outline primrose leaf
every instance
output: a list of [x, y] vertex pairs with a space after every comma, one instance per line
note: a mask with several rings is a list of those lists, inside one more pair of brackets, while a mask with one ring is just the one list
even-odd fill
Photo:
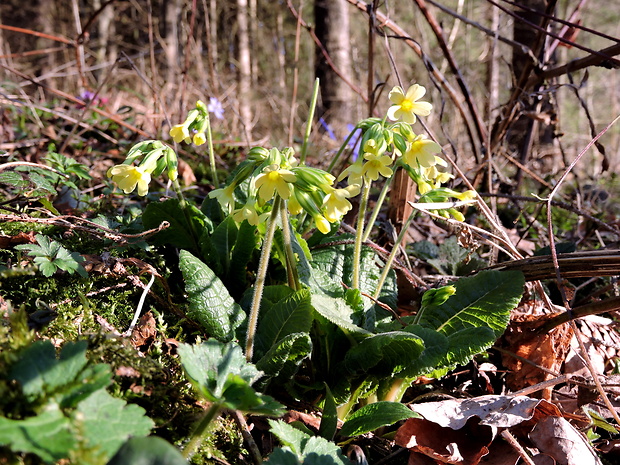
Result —
[[219, 259], [223, 273], [228, 273], [230, 265], [231, 251], [233, 245], [236, 239], [238, 231], [237, 225], [231, 216], [228, 216], [216, 227], [211, 236], [211, 243], [215, 250], [215, 254]]
[[408, 418], [420, 417], [421, 416], [404, 405], [398, 402], [379, 401], [364, 406], [355, 412], [351, 414], [340, 430], [340, 435], [351, 437], [367, 433], [375, 430], [383, 426], [387, 426]]
[[284, 337], [294, 333], [305, 333], [309, 332], [313, 319], [313, 309], [311, 303], [310, 291], [306, 289], [302, 289], [272, 305], [269, 309], [262, 314], [258, 326], [256, 336], [256, 345], [257, 351], [264, 353]]
[[472, 277], [461, 278], [454, 285], [457, 291], [440, 305], [430, 305], [425, 308], [418, 321], [420, 325], [440, 332], [448, 336], [464, 329], [474, 327], [484, 326], [492, 329], [496, 337], [501, 336], [509, 320], [511, 310], [517, 306], [523, 293], [524, 279], [523, 274], [518, 271], [503, 271], [487, 270], [479, 273]]
[[273, 377], [279, 376], [285, 379], [294, 375], [302, 361], [310, 356], [312, 349], [312, 342], [310, 336], [306, 333], [294, 333], [288, 335], [281, 339], [269, 349], [263, 357], [258, 360], [256, 367], [267, 375]]
[[368, 373], [380, 377], [397, 375], [404, 370], [424, 352], [424, 344], [421, 338], [413, 334], [402, 331], [392, 331], [371, 336], [363, 340], [347, 352], [344, 358], [344, 366], [349, 373], [355, 375], [363, 373]]
[[234, 339], [235, 329], [239, 327], [245, 318], [245, 314], [241, 308], [232, 298], [223, 283], [206, 264], [187, 251], [182, 250], [180, 254], [180, 261], [179, 265], [185, 280], [187, 293], [190, 304], [189, 317], [198, 321], [207, 331], [210, 335], [223, 342]]
[[73, 415], [74, 421], [80, 425], [79, 430], [87, 445], [104, 452], [107, 458], [112, 457], [126, 440], [130, 437], [147, 436], [154, 425], [153, 421], [145, 415], [145, 410], [137, 405], [129, 404], [122, 400], [112, 397], [106, 390], [102, 389], [93, 393], [80, 403]]
[[15, 452], [33, 453], [38, 455], [42, 460], [48, 463], [53, 463], [68, 456], [69, 452], [75, 445], [75, 433], [71, 430], [69, 421], [58, 408], [51, 408], [36, 416], [27, 418], [23, 420], [12, 420], [0, 416], [0, 445], [5, 445]]
[[188, 463], [183, 457], [181, 453], [172, 445], [160, 437], [153, 436], [138, 438], [132, 438], [127, 441], [123, 445], [107, 464], [108, 465], [187, 465]]
[[370, 334], [370, 332], [358, 326], [353, 322], [352, 317], [353, 310], [346, 303], [344, 299], [340, 298], [331, 297], [327, 295], [313, 292], [311, 295], [311, 303], [316, 312], [334, 324], [343, 329], [354, 332], [364, 334]]
[[246, 220], [239, 225], [238, 232], [232, 250], [229, 271], [227, 277], [227, 282], [234, 283], [235, 286], [243, 288], [246, 284], [247, 266], [252, 257], [258, 243], [257, 232], [257, 227], [249, 224]]
[[240, 347], [233, 343], [223, 344], [212, 339], [196, 345], [180, 344], [178, 351], [184, 369], [188, 377], [198, 392], [208, 401], [220, 404], [225, 407], [254, 413], [278, 415], [281, 411], [281, 405], [268, 396], [257, 393], [251, 386], [261, 376], [261, 372], [257, 370], [253, 364], [247, 362]]
[[[163, 221], [168, 221], [171, 226], [157, 233], [153, 238], [156, 244], [170, 244], [181, 249], [188, 250], [197, 255], [198, 255], [201, 249], [199, 244], [197, 235], [206, 228], [211, 230], [212, 226], [210, 220], [199, 210], [193, 206], [189, 205], [185, 211], [180, 207], [178, 199], [170, 199], [163, 202], [153, 203], [148, 204], [142, 216], [142, 221], [146, 229], [158, 228]], [[189, 220], [185, 212], [189, 210]]]

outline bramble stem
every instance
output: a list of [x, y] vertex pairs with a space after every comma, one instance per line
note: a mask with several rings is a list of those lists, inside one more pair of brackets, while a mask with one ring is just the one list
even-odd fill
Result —
[[267, 222], [265, 237], [263, 241], [256, 280], [254, 286], [254, 290], [249, 318], [246, 339], [246, 361], [251, 362], [252, 360], [255, 334], [257, 325], [258, 317], [267, 271], [278, 216], [280, 209], [281, 197], [276, 194], [273, 201], [272, 210]]
[[368, 203], [370, 188], [370, 182], [364, 178], [363, 182], [356, 228], [356, 234], [354, 248], [353, 265], [352, 288], [359, 289], [360, 268], [362, 243], [363, 241], [364, 219]]

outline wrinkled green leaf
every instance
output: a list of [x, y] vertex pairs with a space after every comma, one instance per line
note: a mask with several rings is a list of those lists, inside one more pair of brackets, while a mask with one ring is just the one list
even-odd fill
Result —
[[330, 296], [313, 292], [311, 295], [311, 303], [316, 312], [334, 324], [343, 329], [362, 334], [370, 334], [368, 331], [356, 325], [352, 319], [352, 310], [346, 303], [344, 299], [331, 297]]
[[168, 221], [170, 226], [156, 234], [152, 240], [157, 244], [170, 244], [178, 248], [188, 250], [197, 256], [202, 251], [198, 241], [204, 229], [212, 230], [212, 226], [210, 220], [198, 209], [192, 206], [188, 205], [185, 210], [181, 208], [177, 199], [170, 199], [163, 202], [151, 203], [148, 204], [142, 216], [142, 221], [146, 229], [158, 228], [163, 221]]
[[375, 430], [383, 426], [391, 425], [399, 421], [420, 416], [404, 405], [398, 402], [379, 401], [371, 404], [366, 405], [350, 415], [340, 430], [340, 435], [351, 437], [367, 433]]
[[455, 283], [456, 293], [448, 298], [444, 303], [438, 306], [432, 305], [427, 307], [418, 319], [418, 323], [423, 326], [434, 329], [448, 336], [464, 329], [474, 327], [485, 326], [491, 328], [497, 338], [502, 334], [509, 320], [510, 311], [517, 306], [523, 293], [524, 279], [523, 274], [518, 271], [499, 271], [489, 270], [483, 271], [472, 277], [462, 278]]
[[313, 310], [311, 303], [310, 291], [306, 289], [302, 289], [287, 297], [277, 302], [261, 314], [256, 334], [256, 347], [257, 353], [264, 353], [285, 337], [294, 333], [305, 333], [309, 332], [313, 319]]
[[278, 376], [284, 379], [292, 377], [296, 372], [302, 361], [310, 356], [312, 349], [312, 342], [308, 333], [294, 333], [288, 335], [281, 339], [268, 350], [256, 363], [256, 367], [266, 375], [272, 377]]
[[415, 360], [424, 352], [424, 344], [422, 339], [411, 333], [400, 331], [393, 331], [374, 335], [363, 340], [347, 352], [344, 359], [344, 366], [350, 375], [358, 375], [364, 373], [371, 374], [378, 377], [386, 377], [396, 375], [407, 368]]
[[236, 304], [221, 281], [206, 264], [184, 249], [180, 254], [180, 268], [184, 277], [190, 305], [188, 316], [201, 324], [210, 335], [223, 342], [234, 339], [235, 331], [245, 319], [245, 315], [240, 306]]
[[234, 245], [231, 253], [230, 266], [227, 278], [227, 282], [231, 283], [240, 288], [243, 289], [247, 281], [247, 266], [250, 261], [258, 243], [257, 228], [245, 221], [240, 224]]
[[319, 429], [319, 435], [328, 440], [332, 440], [335, 435], [338, 425], [338, 417], [337, 406], [333, 395], [327, 385], [325, 385], [326, 393]]

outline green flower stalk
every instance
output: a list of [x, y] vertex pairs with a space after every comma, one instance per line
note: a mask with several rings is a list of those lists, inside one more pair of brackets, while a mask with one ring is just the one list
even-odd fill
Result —
[[312, 98], [310, 104], [308, 119], [306, 130], [300, 154], [300, 164], [305, 164], [305, 162], [307, 151], [307, 147], [312, 127], [312, 123], [317, 102], [319, 89], [319, 80], [317, 77], [314, 84]]
[[261, 300], [266, 278], [267, 271], [278, 217], [280, 210], [281, 197], [277, 194], [273, 200], [272, 210], [267, 223], [266, 231], [262, 246], [256, 279], [254, 286], [254, 291], [250, 311], [246, 336], [246, 359], [249, 363], [252, 361], [255, 337]]
[[353, 265], [352, 288], [359, 290], [360, 280], [361, 253], [363, 240], [364, 220], [367, 207], [370, 190], [370, 181], [365, 178], [362, 185], [362, 189], [356, 228], [356, 233], [354, 246]]

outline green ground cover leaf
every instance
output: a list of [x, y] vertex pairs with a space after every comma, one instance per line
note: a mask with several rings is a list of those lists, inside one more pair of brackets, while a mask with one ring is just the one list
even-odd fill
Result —
[[187, 465], [188, 462], [184, 459], [181, 453], [172, 445], [160, 437], [153, 436], [138, 438], [132, 438], [125, 442], [107, 465]]
[[186, 289], [190, 304], [189, 317], [199, 322], [210, 335], [221, 341], [226, 342], [232, 340], [235, 335], [235, 331], [245, 319], [245, 314], [241, 308], [232, 298], [222, 282], [206, 264], [187, 251], [182, 250], [180, 254], [180, 261], [179, 265], [185, 280]]
[[379, 401], [362, 407], [350, 415], [340, 430], [340, 435], [351, 437], [367, 433], [375, 430], [383, 426], [389, 426], [399, 421], [420, 416], [400, 402]]
[[76, 443], [75, 434], [71, 427], [69, 419], [57, 408], [50, 408], [39, 415], [21, 420], [12, 420], [0, 416], [0, 445], [7, 445], [15, 452], [33, 453], [37, 455], [46, 463], [53, 463], [68, 456], [69, 451], [73, 449]]
[[[280, 441], [286, 447], [283, 449], [278, 449], [274, 450], [267, 463], [281, 465], [293, 464], [314, 465], [328, 464], [343, 465], [350, 465], [351, 463], [342, 453], [337, 445], [321, 437], [311, 436], [289, 425], [282, 421], [277, 421], [269, 420], [271, 431]], [[296, 461], [292, 460], [296, 457]]]
[[126, 440], [130, 437], [145, 436], [149, 434], [154, 425], [153, 421], [145, 415], [145, 410], [138, 405], [128, 404], [123, 400], [112, 397], [107, 391], [102, 389], [93, 393], [80, 403], [73, 415], [74, 422], [79, 425], [77, 429], [86, 443], [86, 446], [96, 448], [105, 453], [106, 457], [112, 457]]
[[234, 343], [223, 344], [211, 339], [200, 344], [193, 345], [183, 344], [179, 346], [178, 352], [187, 375], [196, 389], [206, 400], [219, 404], [223, 407], [249, 412], [272, 415], [276, 416], [283, 413], [281, 405], [270, 397], [256, 392], [251, 385], [261, 377], [262, 373], [252, 364], [247, 362], [240, 347]]
[[59, 388], [73, 382], [79, 373], [83, 370], [87, 363], [86, 355], [87, 341], [68, 342], [64, 345], [57, 360], [56, 350], [50, 341], [36, 341], [20, 352], [20, 358], [14, 363], [9, 372], [9, 378], [19, 382], [23, 392], [30, 400], [56, 392]]

